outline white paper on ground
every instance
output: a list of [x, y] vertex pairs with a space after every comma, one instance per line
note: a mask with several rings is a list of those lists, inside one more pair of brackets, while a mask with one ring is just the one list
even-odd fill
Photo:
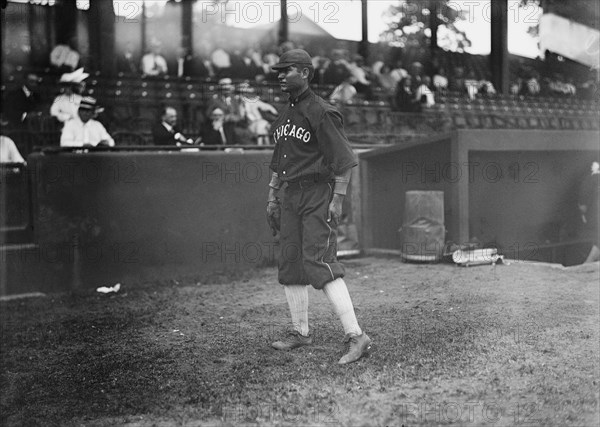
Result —
[[100, 287], [96, 289], [97, 292], [104, 293], [115, 293], [119, 291], [121, 286], [120, 283], [117, 283], [117, 284], [111, 287]]
[[471, 265], [488, 264], [495, 263], [500, 257], [497, 253], [497, 249], [478, 249], [476, 250], [467, 251], [463, 250], [459, 250], [455, 251], [452, 255], [453, 262], [457, 264], [464, 265]]

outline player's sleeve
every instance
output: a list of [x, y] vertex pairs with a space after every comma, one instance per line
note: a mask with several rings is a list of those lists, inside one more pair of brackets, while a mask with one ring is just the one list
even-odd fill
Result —
[[358, 164], [357, 160], [343, 129], [342, 117], [339, 112], [330, 110], [324, 112], [316, 132], [317, 140], [326, 162], [328, 168], [336, 175], [343, 175], [345, 172]]
[[275, 144], [275, 145], [270, 165], [269, 167], [271, 171], [278, 173], [278, 169], [279, 169], [278, 165], [280, 156], [279, 155], [279, 145], [281, 144]]
[[[279, 172], [280, 151], [280, 144], [276, 139], [273, 153], [270, 165], [270, 170], [274, 172]], [[274, 137], [274, 132], [282, 121], [283, 115], [280, 115], [271, 126], [271, 132]]]

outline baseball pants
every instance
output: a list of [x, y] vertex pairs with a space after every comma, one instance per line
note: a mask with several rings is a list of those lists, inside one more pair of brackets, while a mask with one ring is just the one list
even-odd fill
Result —
[[333, 183], [329, 182], [316, 183], [303, 181], [299, 184], [292, 183], [285, 186], [282, 200], [280, 242], [279, 271], [278, 278], [280, 283], [284, 285], [311, 285], [316, 289], [321, 289], [329, 282], [345, 275], [344, 267], [337, 259], [337, 224], [333, 221], [327, 222], [329, 204], [333, 196]]

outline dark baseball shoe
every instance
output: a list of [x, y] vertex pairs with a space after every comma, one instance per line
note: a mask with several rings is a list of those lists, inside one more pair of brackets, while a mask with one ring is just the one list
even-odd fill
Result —
[[349, 343], [349, 351], [339, 360], [338, 364], [346, 364], [354, 362], [360, 359], [370, 347], [371, 340], [365, 332], [360, 335], [350, 333], [346, 335], [344, 339], [344, 343]]
[[312, 344], [312, 338], [310, 335], [306, 336], [301, 335], [298, 331], [292, 330], [287, 332], [287, 337], [283, 340], [272, 343], [272, 347], [278, 350], [291, 350], [299, 347], [308, 345]]

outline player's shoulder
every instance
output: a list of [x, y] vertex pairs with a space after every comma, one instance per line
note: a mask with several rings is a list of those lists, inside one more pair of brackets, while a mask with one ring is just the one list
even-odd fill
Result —
[[340, 113], [338, 109], [330, 103], [318, 95], [316, 93], [312, 92], [309, 98], [310, 106], [310, 111], [316, 115], [320, 117], [326, 114], [332, 114], [339, 115]]

